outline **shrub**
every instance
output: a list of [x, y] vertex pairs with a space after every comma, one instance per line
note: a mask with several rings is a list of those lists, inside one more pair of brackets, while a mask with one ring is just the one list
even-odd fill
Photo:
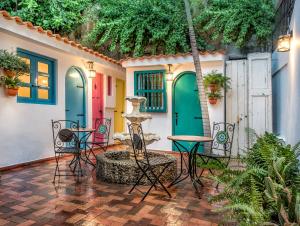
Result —
[[230, 169], [224, 170], [221, 175], [215, 177], [215, 180], [224, 186], [224, 190], [210, 200], [213, 202], [220, 202], [225, 205], [216, 211], [224, 211], [228, 218], [236, 221], [241, 225], [300, 225], [300, 166], [298, 158], [300, 154], [299, 150], [300, 144], [293, 147], [285, 144], [273, 134], [265, 133], [262, 137], [257, 137], [257, 141], [241, 161], [245, 164], [245, 168], [240, 170]]

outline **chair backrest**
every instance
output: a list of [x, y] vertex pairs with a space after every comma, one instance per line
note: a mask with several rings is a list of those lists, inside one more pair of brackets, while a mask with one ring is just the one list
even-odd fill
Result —
[[70, 147], [79, 148], [79, 132], [72, 131], [71, 129], [79, 129], [79, 121], [75, 122], [76, 121], [66, 120], [55, 120], [57, 121], [52, 120], [52, 128], [53, 138], [54, 150], [55, 152], [62, 148], [66, 147]]
[[217, 151], [223, 151], [224, 156], [230, 157], [231, 155], [232, 146], [234, 134], [235, 126], [235, 124], [225, 123], [224, 122], [218, 123], [214, 122], [213, 125], [213, 132], [212, 134], [213, 140], [211, 148], [212, 152]]
[[98, 141], [107, 142], [108, 144], [109, 140], [111, 124], [111, 119], [109, 118], [98, 118], [95, 120], [95, 124], [94, 126], [95, 132], [93, 133], [93, 137], [94, 141]]
[[141, 124], [131, 123], [133, 124], [128, 124], [128, 127], [130, 135], [132, 146], [134, 153], [134, 154], [136, 161], [142, 160], [141, 159], [141, 157], [146, 160], [149, 165], [149, 160], [147, 151], [145, 143], [143, 131], [142, 126]]

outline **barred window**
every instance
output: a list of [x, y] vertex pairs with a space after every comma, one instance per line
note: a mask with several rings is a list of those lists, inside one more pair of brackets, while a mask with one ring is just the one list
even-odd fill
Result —
[[135, 85], [135, 95], [140, 96], [146, 97], [147, 101], [141, 108], [142, 111], [151, 112], [166, 112], [167, 107], [166, 98], [166, 92], [165, 71], [163, 70], [153, 70], [151, 71], [137, 71], [134, 73]]

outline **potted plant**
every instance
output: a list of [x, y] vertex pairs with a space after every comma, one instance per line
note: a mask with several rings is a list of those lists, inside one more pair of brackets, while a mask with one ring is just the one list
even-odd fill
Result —
[[1, 79], [2, 84], [4, 85], [6, 94], [9, 96], [16, 96], [18, 93], [19, 85], [21, 81], [19, 80], [18, 76], [12, 76], [14, 77], [6, 76], [2, 76]]
[[209, 88], [211, 92], [216, 92], [220, 90], [222, 88], [226, 87], [226, 89], [229, 89], [230, 87], [230, 78], [228, 77], [223, 76], [223, 74], [218, 72], [214, 70], [215, 71], [213, 71], [209, 73], [203, 78], [204, 82], [204, 86], [207, 90]]
[[24, 73], [29, 72], [29, 66], [19, 57], [14, 53], [11, 53], [6, 50], [2, 50], [4, 49], [0, 50], [0, 67], [3, 71], [5, 75], [9, 77], [13, 77], [17, 76], [21, 73]]
[[220, 99], [222, 97], [220, 93], [218, 92], [211, 92], [207, 93], [207, 94], [209, 102], [211, 105], [215, 105], [217, 103], [218, 99]]

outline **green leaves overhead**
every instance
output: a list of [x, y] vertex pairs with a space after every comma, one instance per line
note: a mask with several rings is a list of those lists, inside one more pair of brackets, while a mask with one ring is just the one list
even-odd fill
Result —
[[273, 29], [274, 9], [272, 0], [210, 0], [206, 10], [198, 15], [195, 20], [199, 27], [204, 31], [210, 32], [212, 40], [220, 40], [225, 44], [234, 44], [239, 47], [244, 47], [252, 38], [256, 39], [258, 44], [263, 44], [270, 38]]
[[17, 4], [15, 3], [19, 1], [10, 0], [6, 0], [0, 3], [0, 8], [8, 10], [12, 15], [16, 15], [21, 17], [25, 21], [30, 21], [36, 25], [42, 26], [45, 29], [49, 29], [55, 32], [63, 34], [68, 34], [78, 27], [78, 26], [84, 22], [83, 12], [90, 6], [91, 0], [31, 0], [22, 0]]
[[107, 45], [111, 51], [119, 50], [122, 54], [126, 54], [136, 56], [140, 56], [144, 54], [158, 54], [163, 53], [170, 54], [178, 52], [185, 52], [189, 51], [188, 32], [184, 8], [183, 1], [173, 0], [138, 0], [133, 2], [130, 0], [98, 0], [101, 8], [99, 12], [99, 19], [91, 33], [90, 33], [85, 41], [90, 42], [98, 47], [103, 45]]

